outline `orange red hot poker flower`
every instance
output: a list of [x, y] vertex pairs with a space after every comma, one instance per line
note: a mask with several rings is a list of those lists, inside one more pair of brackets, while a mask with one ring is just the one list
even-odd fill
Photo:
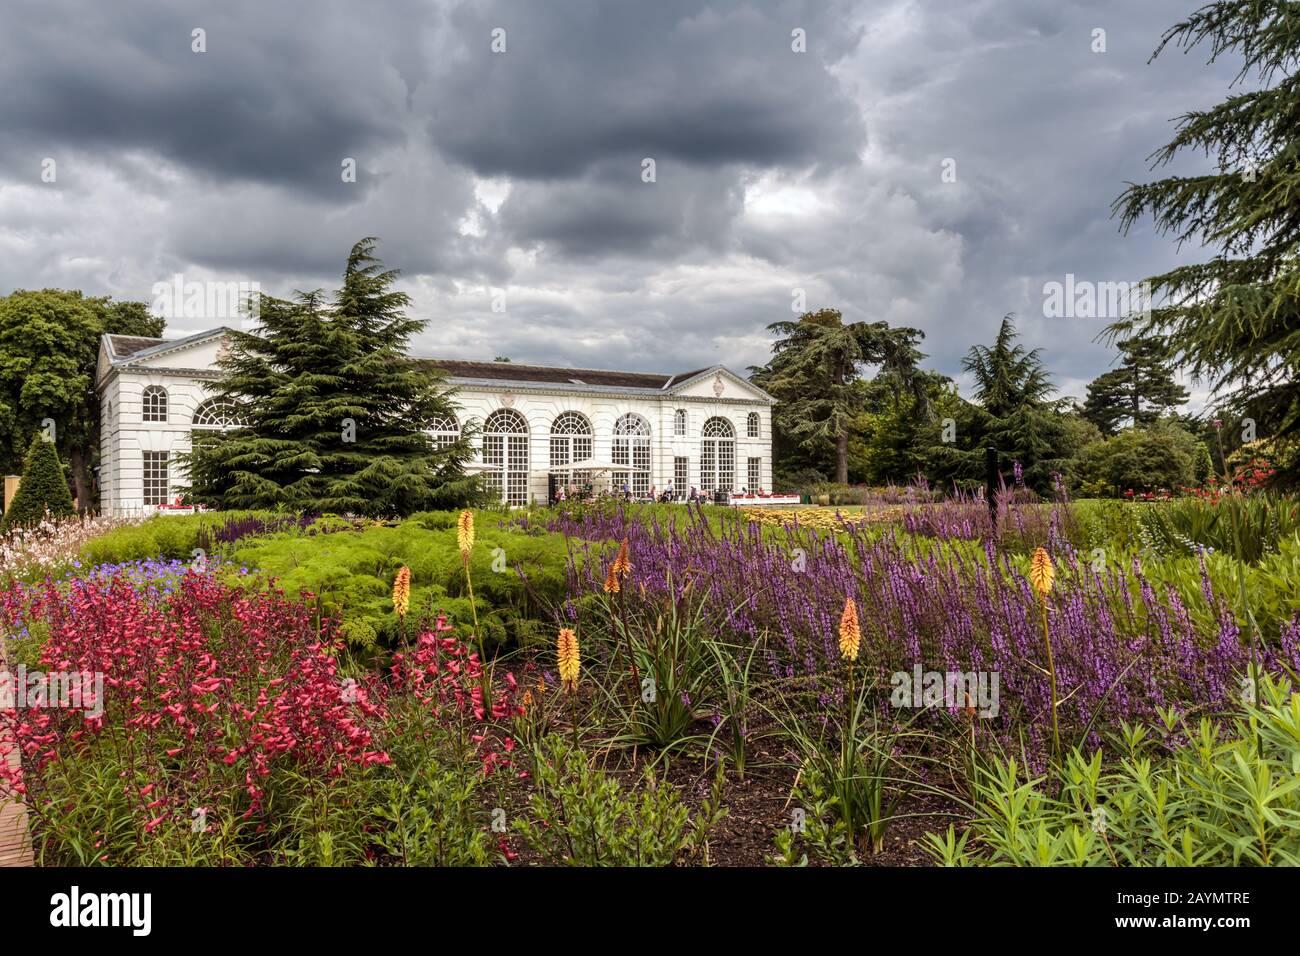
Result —
[[403, 566], [398, 572], [393, 585], [392, 600], [395, 611], [400, 618], [404, 618], [408, 612], [410, 601], [410, 592], [411, 572], [409, 567]]
[[1055, 574], [1053, 564], [1050, 556], [1044, 548], [1039, 547], [1035, 551], [1031, 560], [1029, 579], [1032, 586], [1040, 597], [1045, 597], [1052, 590]]
[[457, 526], [457, 538], [458, 548], [464, 561], [468, 561], [469, 555], [473, 547], [475, 534], [474, 527], [474, 516], [471, 510], [463, 510], [459, 515]]
[[606, 576], [603, 587], [604, 593], [619, 593], [621, 588], [619, 577], [612, 564]]
[[848, 661], [853, 661], [857, 659], [860, 647], [860, 628], [854, 598], [848, 597], [845, 603], [839, 627], [839, 648], [842, 658]]
[[625, 577], [630, 573], [631, 567], [629, 552], [629, 541], [627, 537], [623, 538], [615, 560], [612, 566], [612, 572], [620, 577]]
[[557, 662], [560, 677], [566, 692], [575, 692], [580, 672], [580, 650], [577, 636], [572, 628], [564, 628], [559, 631], [557, 639]]

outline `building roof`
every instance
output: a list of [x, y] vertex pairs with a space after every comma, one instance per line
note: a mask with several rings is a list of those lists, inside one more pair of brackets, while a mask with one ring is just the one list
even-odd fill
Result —
[[128, 358], [141, 351], [166, 343], [168, 340], [162, 338], [142, 337], [119, 335], [107, 335], [112, 354], [117, 358]]
[[599, 387], [638, 388], [662, 390], [678, 382], [691, 378], [708, 370], [704, 369], [673, 375], [662, 373], [644, 373], [528, 365], [510, 362], [483, 362], [455, 360], [427, 359], [427, 363], [445, 371], [454, 378], [508, 382]]
[[[525, 388], [550, 386], [592, 391], [616, 390], [631, 393], [662, 392], [703, 375], [725, 369], [718, 365], [673, 374], [555, 367], [506, 362], [491, 362], [428, 358], [420, 360], [444, 371], [452, 379], [469, 384], [514, 384]], [[129, 364], [151, 355], [211, 337], [227, 330], [219, 328], [177, 339], [170, 339], [115, 335], [105, 335], [110, 366]], [[748, 384], [766, 398], [771, 399], [762, 390]]]

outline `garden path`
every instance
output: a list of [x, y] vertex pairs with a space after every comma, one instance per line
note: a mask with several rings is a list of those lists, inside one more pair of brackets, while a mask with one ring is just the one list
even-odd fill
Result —
[[[0, 797], [0, 867], [33, 866], [33, 855], [29, 836], [25, 806], [20, 802]], [[0, 751], [13, 745], [13, 740], [4, 727], [0, 725]], [[10, 767], [16, 766], [21, 758], [15, 747], [4, 758]], [[4, 637], [0, 634], [0, 676], [6, 673], [4, 654]]]

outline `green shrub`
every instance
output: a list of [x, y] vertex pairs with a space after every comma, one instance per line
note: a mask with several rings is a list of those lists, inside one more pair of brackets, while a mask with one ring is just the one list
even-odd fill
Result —
[[485, 648], [489, 653], [505, 645], [528, 645], [553, 637], [548, 623], [565, 595], [567, 548], [562, 535], [502, 526], [498, 520], [477, 520], [476, 541], [470, 564], [475, 595], [472, 609], [456, 537], [456, 512], [418, 514], [396, 525], [371, 525], [355, 530], [321, 535], [283, 534], [244, 540], [228, 554], [230, 561], [251, 571], [253, 580], [272, 579], [290, 595], [306, 591], [316, 596], [324, 613], [339, 617], [349, 641], [358, 647], [395, 646], [402, 638], [402, 625], [394, 612], [391, 599], [393, 579], [402, 566], [411, 568], [411, 613], [415, 616], [445, 614], [463, 638], [471, 635], [475, 609]]
[[64, 472], [53, 444], [37, 434], [29, 447], [19, 488], [0, 522], [0, 534], [16, 528], [39, 524], [48, 512], [55, 519], [73, 515], [75, 510]]
[[709, 832], [725, 814], [720, 802], [721, 776], [716, 779], [713, 794], [693, 817], [673, 786], [647, 772], [636, 791], [630, 792], [612, 775], [592, 768], [584, 752], [572, 748], [562, 737], [551, 736], [536, 754], [534, 779], [537, 791], [530, 799], [530, 814], [516, 821], [514, 826], [531, 848], [543, 855], [549, 863], [582, 866], [667, 866], [703, 856]]
[[[928, 834], [927, 848], [937, 861], [952, 866], [997, 865], [1030, 866], [1300, 866], [1300, 696], [1265, 675], [1261, 685], [1262, 701], [1224, 726], [1206, 717], [1190, 728], [1171, 709], [1153, 733], [1143, 727], [1125, 727], [1117, 766], [1105, 767], [1100, 750], [1087, 756], [1075, 748], [1060, 771], [1029, 779], [1014, 760], [994, 760], [992, 769], [976, 776], [973, 822], [960, 837], [952, 826], [945, 835]], [[1154, 736], [1176, 740], [1172, 753], [1162, 752]]]
[[1081, 450], [1079, 469], [1089, 482], [1106, 484], [1116, 495], [1128, 489], [1139, 491], [1163, 489], [1175, 490], [1194, 481], [1194, 464], [1196, 453], [1196, 441], [1187, 431], [1177, 425], [1162, 423], [1148, 428], [1128, 428], [1111, 438], [1090, 444]]
[[[271, 524], [284, 520], [286, 516], [275, 512], [230, 511], [179, 515], [158, 515], [138, 524], [122, 527], [99, 536], [88, 542], [82, 550], [82, 562], [90, 564], [113, 564], [150, 558], [188, 560], [194, 556], [195, 549], [201, 548], [211, 557], [217, 557], [230, 548], [216, 542], [217, 531], [247, 520], [254, 527], [263, 523]], [[319, 527], [329, 527], [331, 521], [343, 521], [336, 518], [322, 518], [315, 523]]]

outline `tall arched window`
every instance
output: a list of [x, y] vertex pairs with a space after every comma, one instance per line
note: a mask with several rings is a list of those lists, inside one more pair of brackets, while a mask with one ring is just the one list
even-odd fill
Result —
[[634, 413], [627, 413], [615, 422], [612, 455], [612, 461], [615, 466], [627, 466], [628, 470], [614, 472], [614, 482], [617, 491], [625, 481], [635, 497], [647, 496], [649, 490], [651, 467], [651, 430], [649, 422], [643, 417]]
[[523, 415], [513, 409], [499, 409], [488, 416], [483, 427], [482, 458], [485, 465], [490, 466], [487, 475], [489, 483], [496, 487], [504, 502], [510, 505], [526, 505], [528, 501], [529, 455], [529, 427]]
[[145, 388], [142, 395], [142, 420], [148, 422], [166, 422], [168, 418], [168, 396], [166, 391], [162, 386], [153, 385]]
[[735, 478], [735, 431], [731, 421], [721, 417], [712, 417], [705, 422], [702, 432], [701, 457], [701, 484], [704, 491], [711, 492], [719, 490], [729, 491], [733, 489]]
[[460, 427], [455, 417], [451, 415], [440, 416], [434, 420], [431, 430], [436, 447], [440, 449], [447, 447], [455, 443], [460, 438]]
[[686, 409], [677, 409], [674, 414], [674, 437], [687, 437], [688, 431], [688, 414]]
[[191, 427], [195, 430], [202, 430], [225, 431], [242, 425], [238, 412], [238, 408], [233, 403], [216, 399], [210, 399], [200, 403], [194, 412]]
[[747, 417], [747, 438], [761, 438], [761, 422], [760, 415], [756, 412], [750, 412]]
[[550, 463], [552, 472], [560, 483], [566, 486], [584, 484], [590, 480], [590, 471], [582, 469], [574, 470], [568, 467], [574, 463], [591, 460], [593, 450], [593, 431], [590, 421], [583, 415], [574, 411], [565, 411], [556, 417], [552, 423], [550, 435]]

